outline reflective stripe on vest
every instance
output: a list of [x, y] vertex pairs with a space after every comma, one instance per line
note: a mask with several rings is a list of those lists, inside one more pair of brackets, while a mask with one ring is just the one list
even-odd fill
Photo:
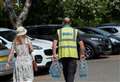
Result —
[[72, 28], [62, 28], [58, 30], [59, 43], [58, 47], [59, 47], [58, 51], [59, 57], [58, 55], [59, 59], [61, 58], [68, 57], [74, 58], [78, 58], [77, 45], [76, 38], [77, 40], [77, 30], [76, 30]]

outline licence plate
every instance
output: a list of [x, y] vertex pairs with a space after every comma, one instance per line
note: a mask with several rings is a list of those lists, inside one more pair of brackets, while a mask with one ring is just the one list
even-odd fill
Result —
[[8, 60], [8, 56], [0, 56], [0, 62], [3, 62]]
[[5, 67], [6, 63], [0, 63], [0, 71], [6, 70], [5, 69]]
[[111, 44], [110, 46], [109, 44], [108, 48], [112, 48]]
[[2, 71], [0, 72], [9, 70], [13, 69], [14, 64], [11, 64], [9, 68], [7, 70], [5, 69], [6, 67], [6, 63], [0, 63], [0, 71]]

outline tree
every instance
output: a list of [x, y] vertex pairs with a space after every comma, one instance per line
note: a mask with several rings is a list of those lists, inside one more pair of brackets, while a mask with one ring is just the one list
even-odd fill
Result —
[[3, 0], [0, 0], [0, 8], [4, 7], [3, 6]]
[[[87, 26], [88, 25], [91, 25], [93, 21], [94, 25], [96, 23], [97, 24], [102, 21], [102, 18], [105, 14], [106, 16], [106, 13], [110, 10], [107, 10], [107, 5], [109, 1], [110, 0], [74, 0], [70, 3], [74, 3], [68, 6], [73, 6], [68, 8], [72, 8], [68, 10], [72, 12], [72, 14], [73, 18], [81, 20], [85, 22]], [[70, 1], [71, 0], [67, 0], [65, 1]], [[65, 2], [67, 3], [69, 2]]]
[[[9, 16], [12, 20], [11, 21], [14, 26], [15, 27], [23, 24], [25, 25], [42, 24], [60, 24], [62, 22], [62, 18], [67, 16], [72, 18], [73, 20], [73, 24], [75, 25], [90, 26], [94, 26], [101, 23], [110, 22], [114, 19], [120, 20], [120, 5], [120, 0], [32, 0], [32, 4], [31, 4], [31, 0], [9, 0], [5, 0], [8, 5], [6, 7], [7, 12], [9, 12]], [[25, 8], [27, 8], [27, 12], [25, 16], [25, 13], [24, 16], [21, 16], [20, 12], [26, 10]], [[9, 1], [20, 1], [19, 4], [11, 5], [13, 4]], [[28, 1], [28, 2], [30, 1], [30, 6], [28, 7], [24, 7], [26, 6], [22, 3], [26, 3]], [[4, 13], [0, 13], [1, 16], [0, 17], [1, 18], [0, 20], [1, 22], [3, 15], [4, 17]], [[31, 11], [28, 16], [26, 15], [28, 14], [28, 10], [30, 10]], [[0, 0], [0, 4], [2, 2], [3, 0]], [[25, 19], [27, 18], [25, 17], [28, 17], [26, 21]], [[5, 18], [7, 18], [6, 16]], [[24, 20], [24, 24], [23, 22]], [[9, 2], [11, 3], [8, 3]], [[30, 7], [31, 6], [31, 9]], [[18, 21], [19, 20], [21, 21]]]
[[120, 15], [119, 17], [120, 13], [120, 0], [110, 0], [109, 5], [108, 3], [109, 11], [109, 15], [114, 19], [120, 20]]
[[25, 25], [29, 25], [40, 24], [60, 24], [61, 22], [61, 18], [63, 18], [64, 13], [63, 9], [63, 5], [61, 1], [62, 0], [33, 0], [30, 10], [32, 12], [28, 15], [28, 19], [25, 21]]
[[23, 8], [23, 9], [20, 14], [16, 14], [16, 12], [15, 12], [13, 4], [11, 0], [5, 0], [5, 5], [6, 13], [7, 11], [11, 22], [14, 27], [15, 28], [23, 25], [23, 23], [25, 20], [28, 14], [29, 9], [31, 5], [32, 0], [26, 0], [25, 4]]

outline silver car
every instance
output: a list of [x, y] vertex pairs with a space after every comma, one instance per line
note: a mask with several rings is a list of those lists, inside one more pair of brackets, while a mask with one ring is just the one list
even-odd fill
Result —
[[0, 41], [0, 76], [3, 76], [8, 75], [13, 73], [13, 65], [14, 65], [12, 61], [11, 63], [11, 65], [6, 71], [5, 67], [7, 62], [9, 51], [10, 50], [6, 48], [2, 43], [2, 41]]

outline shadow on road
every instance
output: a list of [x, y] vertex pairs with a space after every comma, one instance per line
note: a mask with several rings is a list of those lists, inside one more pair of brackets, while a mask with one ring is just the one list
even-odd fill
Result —
[[105, 59], [109, 58], [109, 56], [100, 56], [100, 57], [88, 59], [89, 60], [94, 60]]
[[49, 68], [45, 68], [43, 69], [39, 68], [37, 72], [34, 73], [35, 77], [36, 76], [48, 75], [49, 73]]
[[12, 74], [4, 76], [0, 76], [0, 82], [11, 82], [12, 80]]

